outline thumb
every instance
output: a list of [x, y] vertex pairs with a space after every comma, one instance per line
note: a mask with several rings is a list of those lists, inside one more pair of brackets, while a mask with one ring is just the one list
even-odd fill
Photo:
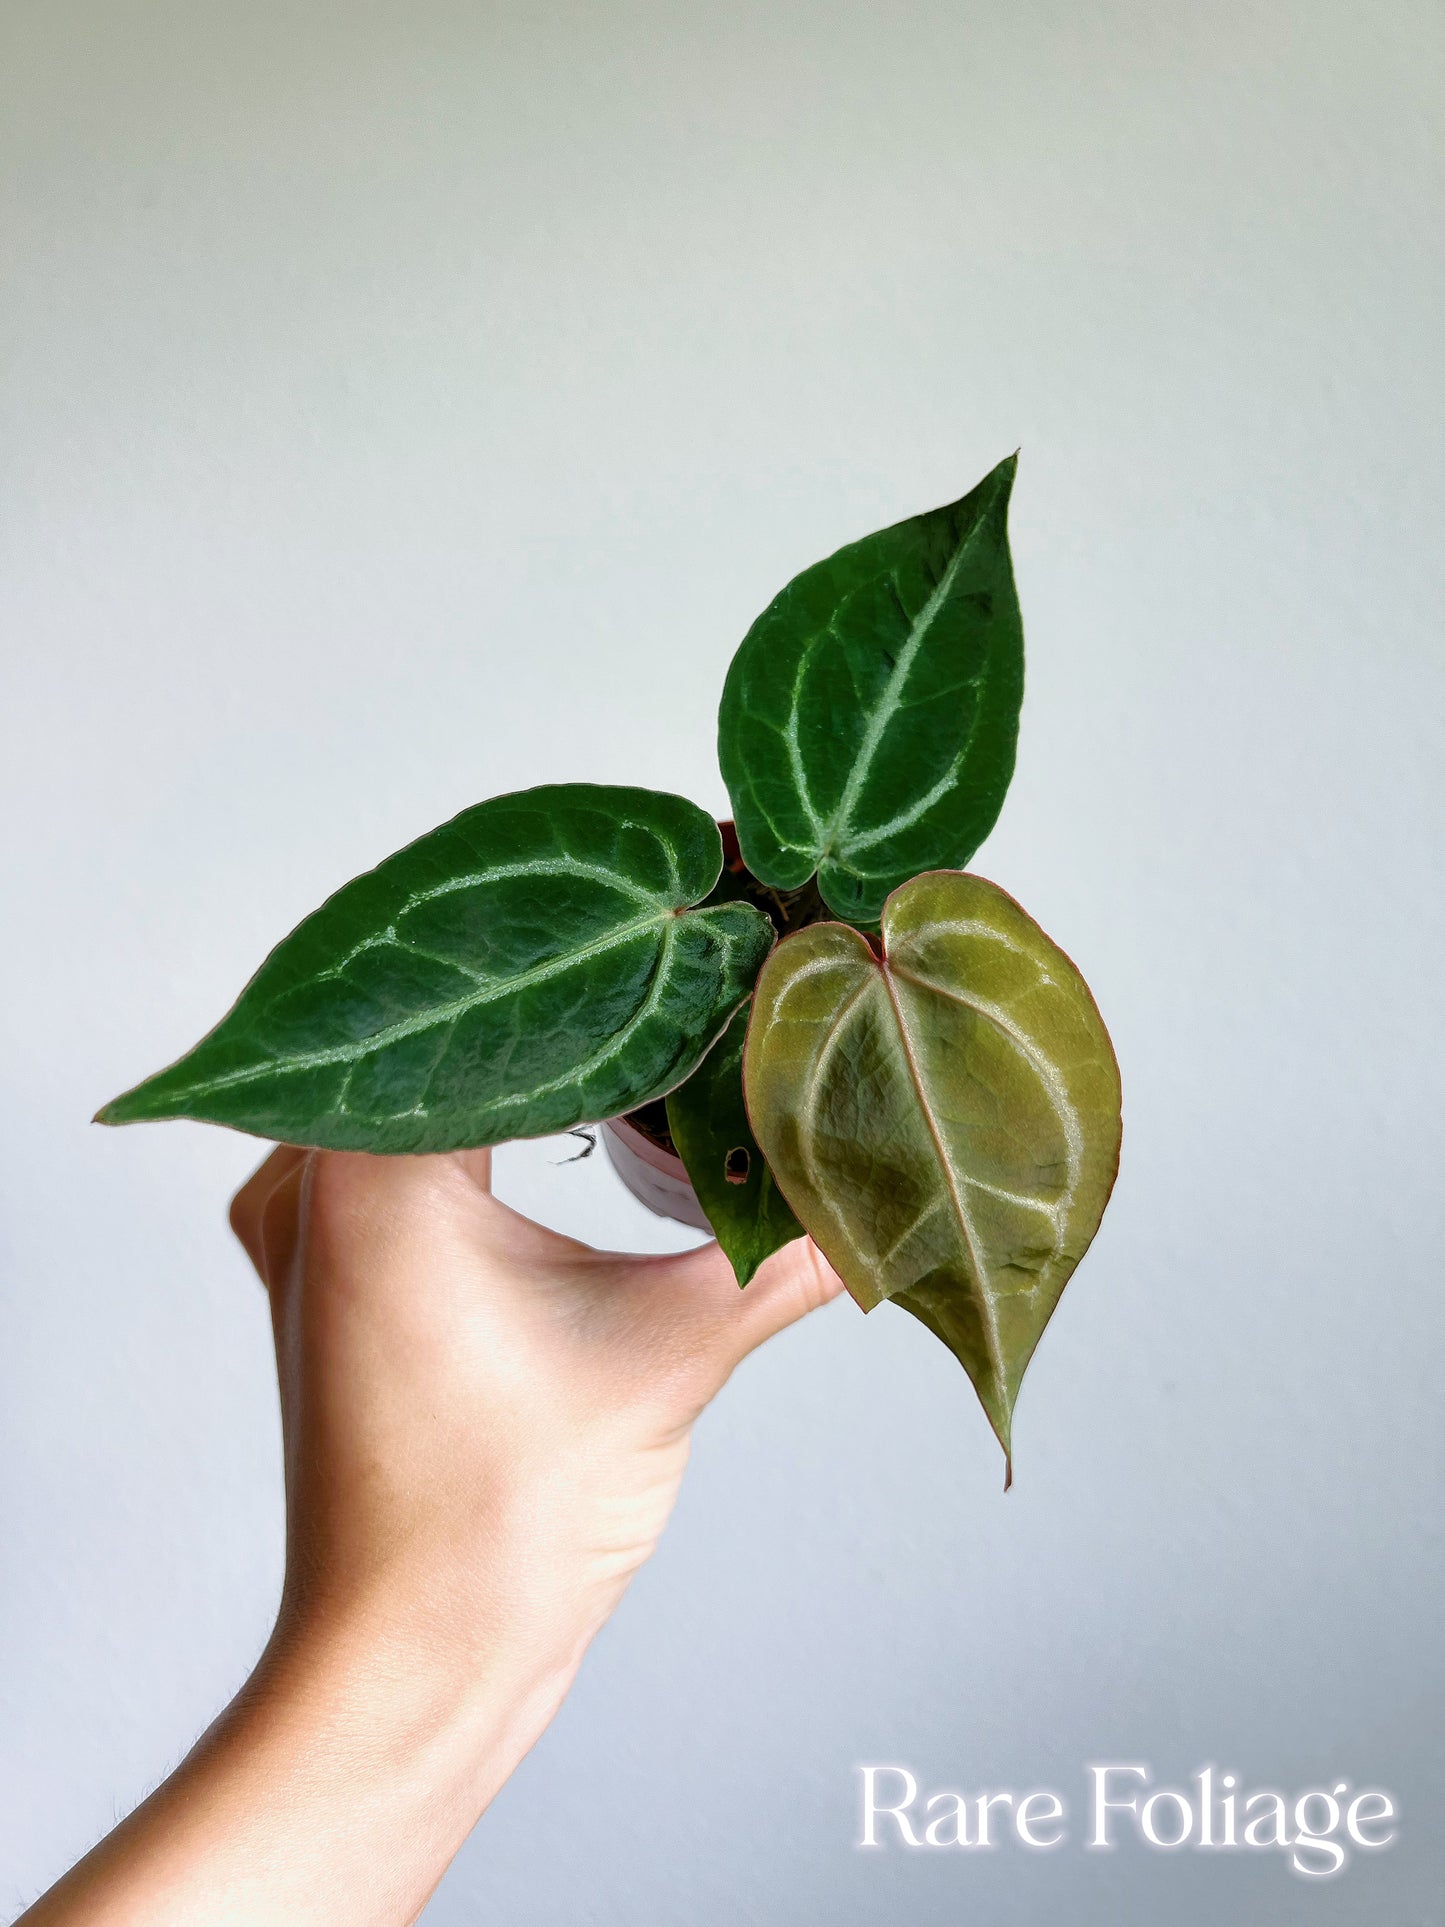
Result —
[[738, 1323], [739, 1359], [810, 1312], [838, 1297], [844, 1290], [843, 1281], [811, 1238], [805, 1235], [788, 1244], [768, 1258], [748, 1286], [739, 1295], [741, 1316]]
[[729, 1370], [765, 1341], [840, 1294], [844, 1288], [840, 1278], [811, 1239], [805, 1236], [794, 1240], [769, 1257], [746, 1287], [739, 1290], [731, 1268], [715, 1244], [705, 1245], [672, 1261], [669, 1282], [672, 1291], [682, 1290], [695, 1314], [701, 1313], [708, 1324], [720, 1330]]

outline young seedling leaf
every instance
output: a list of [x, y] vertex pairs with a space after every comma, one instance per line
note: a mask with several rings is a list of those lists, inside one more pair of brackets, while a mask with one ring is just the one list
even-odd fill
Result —
[[273, 951], [224, 1020], [183, 1059], [107, 1105], [99, 1119], [111, 1124], [185, 1115], [296, 1144], [378, 1152], [434, 1152], [547, 1134], [609, 1117], [666, 1093], [689, 1075], [749, 991], [775, 934], [764, 914], [740, 902], [695, 909], [717, 881], [723, 854], [717, 825], [683, 798], [636, 788], [579, 784], [542, 787], [486, 801], [418, 840], [336, 893]]
[[732, 661], [719, 714], [719, 756], [747, 865], [765, 884], [796, 889], [816, 871], [822, 896], [833, 913], [855, 923], [875, 923], [888, 892], [922, 870], [965, 865], [994, 825], [1012, 774], [1023, 684], [1023, 633], [1008, 547], [1006, 520], [1016, 461], [1009, 457], [961, 501], [905, 521], [853, 543], [794, 578], [755, 623]]
[[1097, 1229], [1116, 1174], [1121, 1132], [1119, 1073], [1108, 1034], [1079, 971], [1008, 895], [975, 875], [935, 871], [895, 890], [882, 910], [882, 956], [846, 925], [822, 923], [787, 937], [761, 971], [745, 1051], [745, 1091], [755, 1134], [793, 1209], [865, 1310], [888, 1298], [904, 1305], [953, 1351], [968, 1373], [1007, 1456], [1019, 1382], [1060, 1295]]
[[740, 1287], [747, 1285], [764, 1259], [802, 1233], [802, 1228], [779, 1190], [750, 1126], [743, 1097], [742, 1054], [749, 1010], [738, 1010], [727, 1029], [692, 1076], [667, 1097], [667, 1115], [673, 1141], [717, 1239], [734, 1268]]

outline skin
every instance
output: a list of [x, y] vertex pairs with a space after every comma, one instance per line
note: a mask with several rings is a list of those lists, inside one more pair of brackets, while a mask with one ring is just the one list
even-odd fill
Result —
[[415, 1920], [466, 1834], [555, 1714], [590, 1642], [657, 1541], [675, 1500], [695, 1420], [746, 1353], [842, 1289], [809, 1240], [779, 1251], [741, 1294], [715, 1244], [675, 1257], [598, 1252], [526, 1220], [490, 1195], [490, 1153], [392, 1159], [278, 1149], [233, 1200], [231, 1223], [269, 1292], [286, 1451], [287, 1570], [277, 1625], [253, 1676], [168, 1781], [22, 1917], [25, 1927], [400, 1927]]

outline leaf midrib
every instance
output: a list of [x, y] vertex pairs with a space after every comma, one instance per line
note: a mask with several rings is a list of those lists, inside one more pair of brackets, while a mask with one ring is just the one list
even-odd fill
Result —
[[989, 1355], [1001, 1396], [1007, 1401], [1009, 1392], [995, 1305], [988, 1289], [986, 1268], [982, 1260], [975, 1229], [954, 1177], [952, 1166], [915, 1056], [914, 1045], [886, 958], [876, 963], [890, 1000], [909, 1072], [935, 1151], [953, 1209], [977, 1283], [977, 1292], [984, 1314], [984, 1328]]
[[899, 699], [917, 654], [948, 595], [958, 571], [980, 525], [977, 520], [957, 546], [945, 570], [912, 623], [878, 703], [870, 714], [863, 740], [830, 823], [827, 841], [820, 855], [820, 861], [837, 857], [850, 846], [847, 841], [853, 814], [885, 731], [901, 707]]
[[[1079, 1115], [1056, 1068], [1021, 1027], [1011, 1020], [998, 1006], [932, 980], [901, 965], [891, 965], [896, 974], [921, 989], [967, 1008], [990, 1025], [1028, 1062], [1053, 1101], [1069, 1155], [1069, 1181], [1064, 1197], [1071, 1202], [1079, 1180], [1083, 1157]], [[991, 926], [983, 925], [988, 934], [1013, 949]], [[1063, 1199], [1058, 1208], [1063, 1216]]]
[[653, 916], [640, 918], [566, 954], [502, 980], [493, 980], [475, 993], [398, 1021], [382, 1030], [352, 1042], [300, 1055], [275, 1057], [245, 1069], [199, 1080], [170, 1094], [170, 1098], [234, 1088], [267, 1076], [319, 1069], [335, 1063], [355, 1063], [401, 1039], [455, 1021], [471, 1011], [545, 981], [609, 951], [653, 927], [665, 933], [669, 920], [689, 912], [670, 909]]

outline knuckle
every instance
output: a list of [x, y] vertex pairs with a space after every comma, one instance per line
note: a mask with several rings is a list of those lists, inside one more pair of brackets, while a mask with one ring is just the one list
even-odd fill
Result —
[[314, 1152], [311, 1157], [305, 1195], [304, 1218], [307, 1239], [325, 1252], [348, 1259], [364, 1248], [392, 1249], [430, 1215], [436, 1203], [436, 1179], [419, 1168], [419, 1160], [354, 1152]]
[[375, 1209], [376, 1176], [367, 1166], [376, 1162], [356, 1153], [318, 1152], [312, 1156], [307, 1178], [306, 1211], [308, 1229], [329, 1241], [349, 1238], [364, 1230]]

